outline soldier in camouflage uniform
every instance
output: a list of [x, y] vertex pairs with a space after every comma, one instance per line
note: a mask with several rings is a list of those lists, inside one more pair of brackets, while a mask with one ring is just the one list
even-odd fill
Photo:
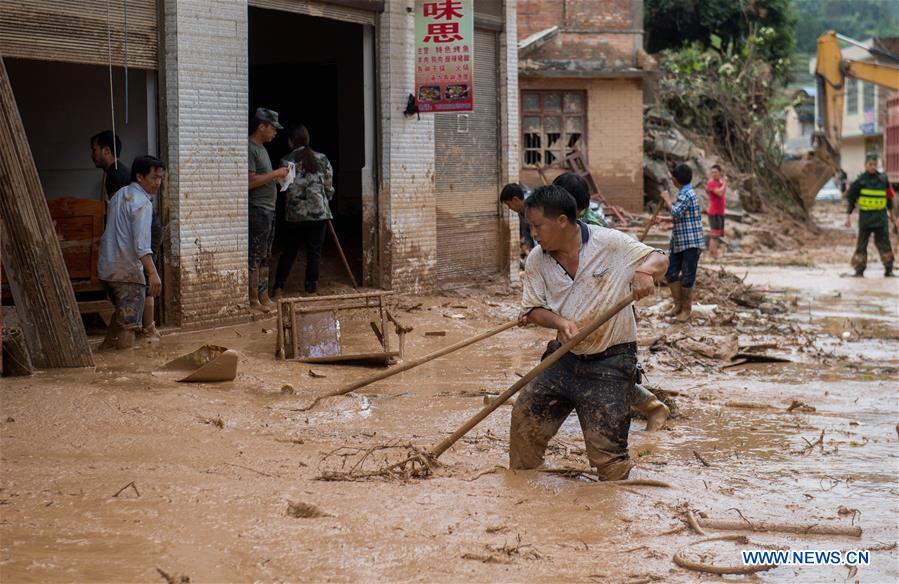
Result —
[[859, 209], [859, 232], [857, 246], [851, 261], [856, 277], [862, 277], [867, 266], [867, 249], [870, 236], [874, 235], [875, 243], [885, 270], [885, 277], [893, 277], [894, 255], [891, 246], [889, 234], [891, 220], [895, 221], [893, 210], [892, 191], [889, 181], [885, 175], [877, 171], [877, 154], [869, 154], [866, 158], [865, 170], [850, 186], [847, 194], [848, 208], [845, 223], [846, 227], [850, 227], [850, 216], [857, 205]]
[[278, 299], [282, 294], [300, 247], [305, 246], [306, 260], [304, 287], [306, 294], [316, 294], [321, 254], [327, 224], [333, 217], [329, 204], [334, 194], [332, 166], [325, 155], [314, 151], [309, 146], [309, 134], [305, 126], [299, 125], [290, 132], [288, 140], [293, 151], [282, 160], [283, 165], [296, 164], [296, 176], [286, 190], [285, 205], [286, 232], [284, 239], [284, 248], [278, 262], [273, 294]]
[[608, 223], [602, 215], [591, 209], [590, 205], [591, 199], [588, 186], [584, 178], [573, 172], [569, 172], [558, 176], [553, 182], [554, 185], [560, 186], [570, 193], [575, 199], [577, 205], [578, 219], [584, 223], [590, 225], [597, 225], [603, 227], [609, 227]]

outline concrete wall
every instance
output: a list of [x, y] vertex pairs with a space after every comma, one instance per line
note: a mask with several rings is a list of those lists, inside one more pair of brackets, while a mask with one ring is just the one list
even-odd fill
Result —
[[380, 217], [382, 287], [405, 292], [419, 292], [431, 289], [436, 284], [436, 211], [434, 185], [434, 115], [403, 116], [408, 96], [413, 90], [415, 81], [414, 58], [414, 11], [406, 8], [414, 6], [412, 1], [387, 1], [381, 17], [378, 42], [380, 98], [381, 172], [378, 198]]
[[[642, 158], [643, 154], [642, 99], [642, 82], [638, 79], [565, 79], [521, 78], [519, 84], [521, 89], [585, 90], [587, 94], [587, 160], [592, 173], [605, 197], [611, 204], [620, 206], [629, 211], [638, 212], [642, 210], [643, 196]], [[532, 187], [543, 183], [535, 170], [521, 168], [521, 179]], [[547, 171], [550, 180], [565, 171]]]
[[165, 235], [169, 253], [166, 273], [167, 321], [182, 326], [213, 324], [238, 313], [247, 301], [246, 281], [247, 277], [247, 4], [246, 0], [164, 0], [164, 72], [167, 125], [168, 160], [171, 170], [163, 211], [170, 223]]
[[[101, 199], [103, 171], [95, 168], [90, 157], [89, 137], [112, 127], [108, 69], [102, 66], [15, 59], [5, 59], [6, 66], [46, 198], [50, 200], [62, 197]], [[116, 132], [123, 141], [122, 159], [129, 167], [134, 157], [145, 154], [156, 154], [156, 72], [131, 68], [128, 79], [129, 119], [125, 125], [125, 95], [124, 68], [115, 67], [113, 71]], [[65, 99], [56, 91], [48, 91], [47, 79], [52, 79], [55, 86], [65, 88]]]
[[[378, 47], [379, 55], [381, 166], [379, 193], [382, 287], [408, 292], [428, 291], [436, 285], [437, 251], [436, 203], [434, 181], [435, 147], [434, 116], [429, 114], [407, 117], [402, 114], [414, 84], [414, 13], [412, 0], [398, 0], [385, 3], [385, 11], [380, 15]], [[503, 3], [504, 30], [500, 37], [501, 66], [500, 81], [501, 177], [504, 182], [517, 181], [519, 156], [517, 43], [516, 2], [509, 0]], [[503, 249], [509, 249], [510, 258], [517, 258], [517, 224], [504, 213], [498, 223]]]
[[[502, 183], [519, 182], [520, 139], [521, 141], [518, 72], [518, 33], [517, 0], [507, 0], [503, 3], [505, 27], [500, 37], [500, 89], [499, 93], [500, 105], [500, 141], [502, 164]], [[501, 214], [509, 255], [509, 279], [516, 282], [519, 278], [519, 217], [501, 205]]]

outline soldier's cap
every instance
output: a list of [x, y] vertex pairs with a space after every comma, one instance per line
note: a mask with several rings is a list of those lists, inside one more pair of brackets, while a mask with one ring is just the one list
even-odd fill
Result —
[[272, 124], [277, 129], [281, 130], [283, 127], [279, 122], [279, 114], [271, 109], [259, 107], [255, 113], [255, 119], [257, 123], [262, 122], [266, 122]]
[[872, 160], [876, 162], [878, 159], [878, 154], [874, 152], [870, 152], [866, 154], [865, 161], [872, 161]]

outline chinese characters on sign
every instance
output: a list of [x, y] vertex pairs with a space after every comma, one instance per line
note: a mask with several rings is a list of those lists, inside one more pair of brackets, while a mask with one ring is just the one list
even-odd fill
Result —
[[421, 112], [459, 111], [471, 111], [473, 107], [474, 51], [473, 0], [416, 0], [415, 28], [416, 38], [415, 50], [416, 74], [416, 98]]

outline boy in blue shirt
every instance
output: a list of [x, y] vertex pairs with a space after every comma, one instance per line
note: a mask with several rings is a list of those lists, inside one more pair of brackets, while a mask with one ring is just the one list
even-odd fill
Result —
[[677, 322], [687, 322], [690, 318], [692, 310], [692, 295], [697, 273], [699, 258], [704, 247], [704, 240], [700, 206], [692, 186], [692, 169], [685, 164], [678, 164], [671, 173], [674, 184], [679, 190], [676, 201], [672, 202], [670, 195], [662, 190], [661, 197], [670, 210], [673, 223], [669, 261], [669, 266], [666, 277], [675, 305], [672, 312]]

